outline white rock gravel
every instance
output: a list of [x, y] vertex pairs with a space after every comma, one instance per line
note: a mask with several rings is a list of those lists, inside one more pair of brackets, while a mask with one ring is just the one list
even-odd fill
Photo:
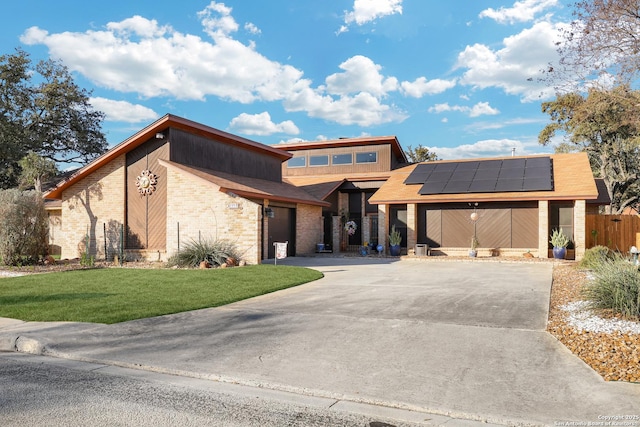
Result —
[[560, 308], [567, 313], [566, 322], [576, 329], [589, 332], [600, 333], [610, 333], [618, 331], [623, 333], [632, 334], [640, 334], [640, 322], [629, 321], [615, 318], [609, 319], [602, 318], [594, 313], [588, 307], [589, 303], [586, 301], [577, 301], [566, 304]]

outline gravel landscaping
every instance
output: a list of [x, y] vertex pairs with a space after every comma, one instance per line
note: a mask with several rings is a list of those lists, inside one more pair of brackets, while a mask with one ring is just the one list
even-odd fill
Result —
[[589, 279], [587, 273], [576, 268], [575, 263], [565, 263], [554, 266], [549, 318], [547, 330], [569, 349], [608, 381], [617, 381], [640, 382], [640, 322], [620, 318], [607, 313], [594, 313], [586, 309], [581, 293], [581, 289]]

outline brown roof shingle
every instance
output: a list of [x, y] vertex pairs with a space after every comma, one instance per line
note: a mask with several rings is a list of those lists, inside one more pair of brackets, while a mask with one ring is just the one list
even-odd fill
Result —
[[[586, 153], [570, 153], [566, 154], [553, 154], [548, 156], [553, 160], [554, 187], [552, 191], [474, 193], [422, 195], [418, 193], [421, 185], [405, 185], [404, 181], [418, 164], [411, 165], [394, 171], [388, 180], [371, 198], [368, 202], [378, 204], [407, 203], [436, 203], [482, 201], [509, 201], [552, 200], [592, 200], [598, 198], [598, 192]], [[456, 162], [486, 160], [488, 159], [469, 159], [467, 160], [456, 160]]]

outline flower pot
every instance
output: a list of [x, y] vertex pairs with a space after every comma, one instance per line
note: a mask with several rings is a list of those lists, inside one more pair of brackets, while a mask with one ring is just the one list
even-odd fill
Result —
[[566, 248], [564, 247], [554, 247], [552, 251], [553, 253], [553, 257], [556, 259], [565, 259], [566, 253]]
[[399, 245], [390, 245], [390, 255], [393, 256], [400, 256], [401, 252], [401, 246]]

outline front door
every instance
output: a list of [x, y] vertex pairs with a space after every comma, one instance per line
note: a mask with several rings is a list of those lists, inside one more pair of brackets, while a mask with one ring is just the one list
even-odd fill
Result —
[[268, 230], [269, 234], [268, 241], [268, 258], [273, 259], [275, 256], [275, 248], [273, 244], [276, 242], [288, 242], [287, 252], [287, 256], [295, 256], [295, 209], [279, 207], [270, 207], [273, 213], [271, 217], [268, 218]]

